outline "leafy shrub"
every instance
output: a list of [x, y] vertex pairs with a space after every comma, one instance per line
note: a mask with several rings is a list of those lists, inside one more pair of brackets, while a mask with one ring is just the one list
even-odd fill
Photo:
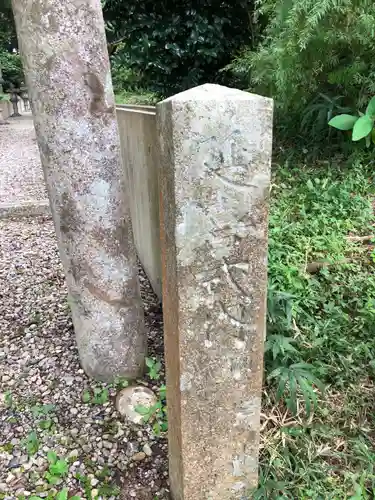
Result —
[[12, 8], [11, 4], [11, 0], [1, 0], [0, 11], [0, 52], [3, 50], [10, 50], [17, 47], [17, 39]]
[[20, 56], [16, 53], [12, 53], [5, 51], [0, 51], [0, 66], [2, 71], [2, 75], [4, 90], [9, 89], [10, 83], [17, 87], [21, 86], [21, 85], [24, 80], [24, 76], [22, 64]]
[[219, 76], [219, 70], [230, 62], [233, 55], [251, 36], [248, 12], [252, 10], [253, 1], [245, 0], [227, 1], [219, 0], [164, 0], [157, 2], [147, 0], [143, 2], [131, 1], [125, 3], [119, 0], [106, 0], [103, 10], [114, 68], [124, 67], [127, 80], [130, 68], [139, 77], [144, 86], [153, 91], [168, 95], [198, 84], [225, 78], [224, 74]]
[[329, 125], [339, 130], [346, 131], [353, 130], [352, 135], [352, 141], [359, 141], [362, 139], [366, 139], [366, 146], [369, 147], [371, 143], [371, 139], [375, 143], [374, 125], [375, 115], [375, 97], [373, 97], [367, 106], [365, 114], [361, 113], [359, 117], [358, 115], [341, 114], [334, 117], [329, 121]]
[[138, 72], [130, 68], [130, 62], [126, 54], [126, 45], [121, 41], [118, 45], [116, 50], [111, 58], [112, 76], [112, 82], [115, 93], [121, 93], [124, 89], [129, 90], [134, 90], [138, 88], [142, 80], [142, 75]]
[[326, 136], [330, 136], [331, 130], [329, 130], [327, 135], [327, 123], [336, 113], [348, 113], [353, 112], [351, 108], [343, 105], [344, 96], [343, 95], [332, 97], [319, 93], [319, 95], [311, 101], [304, 110], [301, 116], [300, 129], [302, 136], [311, 138], [312, 142], [317, 141], [322, 137]]
[[278, 119], [280, 124], [293, 133], [299, 130], [302, 115], [308, 105], [321, 93], [331, 97], [343, 96], [343, 102], [353, 109], [360, 109], [375, 92], [375, 61], [373, 57], [373, 33], [375, 22], [375, 12], [372, 0], [259, 0], [257, 4], [257, 17], [267, 17], [268, 21], [262, 42], [255, 52], [250, 46], [232, 63], [231, 67], [235, 73], [247, 79], [249, 86], [259, 92], [274, 97], [279, 111]]

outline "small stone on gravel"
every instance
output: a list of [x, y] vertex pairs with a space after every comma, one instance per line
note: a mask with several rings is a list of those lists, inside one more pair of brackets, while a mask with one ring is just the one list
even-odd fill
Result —
[[116, 407], [119, 413], [131, 422], [138, 424], [142, 423], [143, 416], [135, 410], [137, 406], [142, 406], [149, 408], [158, 402], [155, 395], [149, 388], [142, 386], [130, 386], [120, 391], [117, 396], [116, 401]]
[[143, 447], [143, 449], [144, 453], [148, 456], [151, 456], [152, 454], [152, 450], [150, 446], [146, 443]]
[[133, 460], [136, 461], [141, 461], [145, 459], [146, 457], [146, 453], [144, 452], [139, 452], [135, 454], [132, 457]]

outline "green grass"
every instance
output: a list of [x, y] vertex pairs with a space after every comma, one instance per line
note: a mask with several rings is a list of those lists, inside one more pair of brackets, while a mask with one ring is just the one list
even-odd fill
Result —
[[[263, 401], [261, 468], [260, 488], [253, 498], [288, 499], [372, 499], [375, 495], [375, 271], [373, 244], [349, 242], [348, 235], [374, 235], [375, 168], [357, 160], [347, 167], [325, 163], [311, 167], [286, 165], [275, 168], [271, 196], [269, 264], [268, 339], [265, 361], [266, 379]], [[310, 273], [311, 263], [317, 262], [329, 264]], [[301, 377], [295, 367], [300, 362], [307, 368]], [[326, 387], [324, 393], [318, 389], [319, 381]]]
[[130, 91], [124, 91], [115, 95], [115, 100], [116, 104], [121, 104], [144, 105], [154, 105], [160, 100], [158, 96], [152, 92], [146, 91], [140, 91], [136, 92]]

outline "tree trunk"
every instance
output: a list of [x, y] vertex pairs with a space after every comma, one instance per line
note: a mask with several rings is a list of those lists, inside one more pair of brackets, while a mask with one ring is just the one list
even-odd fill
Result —
[[99, 380], [110, 381], [119, 376], [134, 378], [142, 373], [146, 353], [143, 311], [139, 290], [136, 255], [133, 240], [128, 202], [119, 146], [119, 138], [101, 5], [99, 0], [12, 0], [20, 49], [30, 95], [36, 133], [62, 261], [65, 271], [73, 320], [81, 362], [87, 374]]

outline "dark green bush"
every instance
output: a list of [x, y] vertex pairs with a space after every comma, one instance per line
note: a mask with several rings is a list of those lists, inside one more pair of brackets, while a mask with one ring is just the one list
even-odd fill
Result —
[[118, 46], [117, 50], [111, 58], [112, 76], [112, 80], [115, 93], [121, 93], [124, 89], [129, 90], [133, 90], [138, 88], [142, 80], [142, 75], [138, 72], [130, 67], [129, 58], [127, 58], [124, 43], [121, 42]]
[[0, 50], [11, 50], [17, 47], [17, 40], [15, 27], [11, 4], [11, 0], [1, 0], [0, 5]]
[[8, 90], [12, 84], [17, 87], [21, 85], [24, 80], [24, 75], [20, 56], [16, 53], [12, 53], [5, 51], [0, 51], [0, 66], [2, 70], [2, 74], [3, 84], [4, 90]]
[[[305, 118], [304, 129], [305, 136], [310, 135], [310, 127], [314, 122], [318, 113], [335, 114], [333, 103], [353, 109], [361, 109], [375, 93], [375, 61], [373, 54], [375, 19], [375, 8], [373, 0], [259, 0], [257, 7], [257, 15], [268, 18], [263, 40], [256, 51], [251, 46], [238, 57], [231, 66], [236, 74], [247, 79], [249, 88], [274, 98], [278, 109], [278, 123], [294, 133], [298, 130], [305, 114], [309, 114], [309, 119]], [[327, 135], [326, 118], [317, 133]], [[315, 106], [316, 111], [312, 112], [311, 106]]]
[[[138, 76], [143, 86], [164, 95], [168, 95], [208, 81], [223, 81], [227, 76], [219, 70], [230, 62], [235, 52], [251, 38], [251, 26], [249, 14], [252, 10], [253, 0], [162, 0], [158, 2], [147, 0], [142, 2], [136, 1], [106, 0], [103, 11], [107, 26], [107, 35], [114, 68], [126, 68], [125, 73], [130, 69]], [[117, 46], [118, 39], [123, 42], [121, 46]]]

